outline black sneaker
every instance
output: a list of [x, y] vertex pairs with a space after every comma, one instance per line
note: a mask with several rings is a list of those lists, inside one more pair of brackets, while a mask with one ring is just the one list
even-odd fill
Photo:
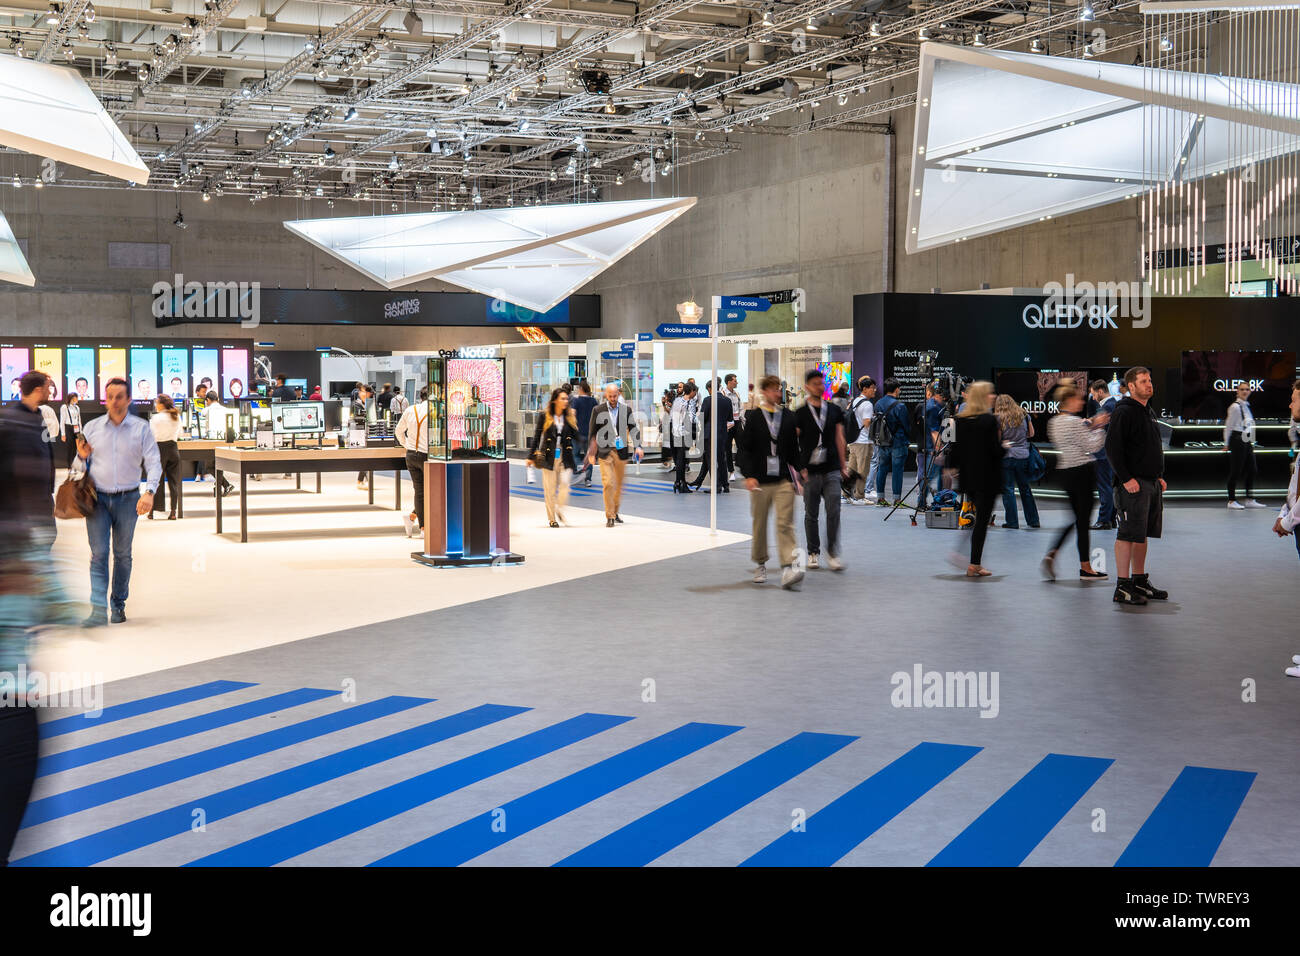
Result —
[[1133, 580], [1133, 587], [1144, 595], [1149, 600], [1166, 600], [1169, 595], [1167, 591], [1156, 588], [1150, 584], [1148, 575], [1145, 574], [1141, 575], [1134, 575]]
[[110, 619], [111, 623], [116, 624], [125, 623], [126, 619], [124, 611], [124, 608], [114, 608], [111, 612]]
[[82, 622], [81, 626], [84, 628], [93, 628], [108, 626], [108, 616], [105, 610], [97, 610], [90, 613]]
[[1134, 586], [1132, 579], [1126, 578], [1120, 578], [1117, 583], [1112, 602], [1128, 605], [1137, 606], [1147, 605], [1148, 601], [1144, 593]]

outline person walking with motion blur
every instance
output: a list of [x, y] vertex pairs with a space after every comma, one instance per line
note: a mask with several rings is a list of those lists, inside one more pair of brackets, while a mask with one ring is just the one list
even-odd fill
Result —
[[150, 418], [150, 427], [158, 446], [163, 478], [166, 484], [166, 492], [161, 481], [148, 518], [152, 521], [155, 512], [162, 513], [166, 508], [165, 497], [170, 494], [170, 508], [167, 520], [175, 520], [181, 493], [181, 462], [177, 440], [181, 427], [180, 416], [172, 398], [166, 394], [159, 394], [154, 401], [155, 414]]
[[554, 528], [565, 522], [563, 510], [567, 503], [570, 481], [575, 469], [574, 448], [580, 437], [576, 415], [570, 405], [569, 393], [557, 388], [552, 392], [545, 414], [539, 419], [533, 442], [533, 463], [541, 471], [544, 497], [549, 526]]
[[53, 443], [47, 424], [39, 410], [48, 393], [48, 376], [39, 371], [28, 371], [19, 378], [19, 402], [0, 408], [0, 528], [5, 535], [21, 540], [22, 545], [48, 550], [55, 538]]
[[[993, 385], [986, 381], [975, 381], [966, 388], [964, 406], [955, 419], [955, 438], [949, 445], [948, 468], [957, 474], [961, 490], [974, 506], [974, 518], [969, 533], [969, 559], [965, 572], [968, 577], [987, 576], [993, 573], [982, 565], [982, 555], [988, 526], [992, 516], [995, 498], [1002, 486], [1002, 463], [1004, 452], [997, 419], [991, 409]], [[962, 556], [956, 552], [949, 559], [959, 568]]]
[[1002, 444], [1006, 451], [1002, 461], [1002, 494], [1005, 513], [1003, 524], [1005, 528], [1019, 529], [1015, 492], [1019, 488], [1028, 527], [1037, 529], [1040, 525], [1040, 518], [1029, 480], [1029, 441], [1034, 435], [1032, 421], [1012, 396], [1004, 393], [996, 396], [994, 410], [1000, 426]]
[[1061, 479], [1073, 512], [1074, 520], [1063, 528], [1041, 563], [1047, 580], [1055, 580], [1055, 560], [1057, 553], [1072, 529], [1075, 533], [1079, 560], [1079, 577], [1084, 580], [1106, 578], [1106, 573], [1092, 569], [1089, 531], [1095, 476], [1093, 462], [1096, 452], [1103, 448], [1106, 436], [1104, 427], [1109, 417], [1103, 412], [1088, 420], [1083, 419], [1084, 395], [1077, 385], [1069, 381], [1059, 384], [1052, 394], [1052, 400], [1061, 411], [1048, 422], [1048, 435], [1058, 453], [1057, 474]]
[[617, 382], [609, 382], [604, 389], [605, 401], [597, 405], [592, 414], [587, 460], [588, 464], [599, 462], [607, 527], [612, 528], [624, 522], [619, 513], [624, 476], [628, 459], [632, 458], [639, 463], [642, 457], [640, 431], [629, 404], [620, 400], [621, 388]]
[[[1297, 550], [1300, 553], [1300, 534], [1296, 534], [1296, 528], [1300, 521], [1300, 495], [1297, 488], [1297, 480], [1300, 475], [1300, 468], [1293, 466], [1286, 497], [1272, 528], [1273, 532], [1280, 537], [1294, 536]], [[1290, 402], [1291, 432], [1293, 443], [1300, 424], [1300, 378], [1293, 383]], [[1285, 672], [1288, 676], [1300, 678], [1300, 653], [1292, 657], [1292, 666], [1286, 668]]]
[[[1224, 446], [1230, 457], [1230, 468], [1227, 486], [1228, 494], [1228, 508], [1234, 510], [1267, 507], [1253, 498], [1253, 487], [1257, 472], [1254, 450], [1255, 432], [1255, 423], [1249, 401], [1251, 391], [1249, 383], [1241, 382], [1236, 386], [1236, 401], [1229, 407], [1224, 428]], [[1236, 485], [1242, 478], [1245, 483], [1246, 500], [1244, 505], [1236, 499]]]
[[783, 406], [781, 380], [770, 374], [759, 381], [760, 405], [745, 412], [745, 423], [741, 428], [739, 462], [751, 500], [752, 531], [751, 555], [755, 565], [752, 579], [755, 584], [765, 584], [767, 579], [766, 564], [768, 557], [768, 516], [774, 509], [778, 555], [782, 568], [781, 587], [795, 590], [804, 576], [803, 570], [795, 567], [794, 499], [795, 493], [792, 477], [801, 459], [793, 414]]

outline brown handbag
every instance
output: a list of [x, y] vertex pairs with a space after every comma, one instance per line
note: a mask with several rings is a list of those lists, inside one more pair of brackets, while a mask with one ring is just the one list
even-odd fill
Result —
[[69, 475], [56, 491], [54, 513], [55, 517], [61, 519], [76, 519], [88, 517], [96, 507], [97, 492], [88, 471], [79, 476]]

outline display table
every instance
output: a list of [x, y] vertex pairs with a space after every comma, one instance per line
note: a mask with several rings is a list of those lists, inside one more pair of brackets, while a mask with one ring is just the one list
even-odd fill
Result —
[[[379, 470], [396, 472], [395, 491], [395, 509], [401, 511], [401, 473], [406, 470], [405, 449], [399, 446], [343, 449], [335, 448], [294, 449], [290, 448], [266, 449], [227, 446], [221, 445], [214, 450], [216, 486], [219, 490], [225, 472], [237, 474], [240, 499], [240, 542], [247, 542], [247, 484], [249, 475], [297, 472], [301, 488], [301, 472], [316, 473], [318, 493], [320, 489], [320, 475], [325, 472], [368, 472], [369, 504], [374, 505], [374, 473]], [[222, 496], [218, 493], [216, 497], [216, 533], [221, 534], [223, 530]]]
[[[179, 457], [182, 464], [202, 462], [211, 466], [214, 461], [214, 452], [217, 447], [232, 447], [229, 442], [207, 439], [184, 439], [177, 442]], [[182, 481], [182, 492], [178, 497], [176, 508], [178, 518], [184, 518], [183, 505], [184, 494]], [[233, 447], [252, 447], [256, 444], [251, 438], [234, 442]], [[219, 489], [221, 484], [217, 483], [214, 488]], [[182, 480], [186, 477], [182, 468]]]

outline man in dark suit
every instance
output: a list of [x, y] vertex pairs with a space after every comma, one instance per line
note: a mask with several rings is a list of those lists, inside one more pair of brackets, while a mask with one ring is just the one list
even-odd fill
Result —
[[[1097, 521], [1091, 526], [1093, 530], [1113, 530], [1116, 526], [1116, 520], [1112, 470], [1104, 450], [1095, 455], [1096, 484], [1099, 497], [1099, 507]], [[1085, 413], [1086, 417], [1091, 419], [1101, 414], [1113, 414], [1117, 401], [1110, 393], [1107, 383], [1100, 378], [1091, 383], [1090, 387], [1092, 395]]]
[[611, 382], [605, 386], [605, 400], [594, 408], [589, 426], [590, 436], [586, 461], [589, 466], [598, 460], [602, 476], [603, 496], [608, 528], [623, 523], [619, 513], [623, 480], [627, 461], [631, 456], [637, 463], [641, 460], [642, 452], [639, 428], [633, 418], [631, 406], [625, 402], [620, 401], [621, 389], [619, 385]]
[[[576, 418], [579, 434], [575, 447], [584, 448], [589, 444], [590, 426], [591, 415], [598, 403], [591, 393], [591, 386], [584, 378], [578, 385], [571, 400], [571, 406]], [[581, 474], [585, 486], [591, 486], [592, 465], [584, 463], [583, 469], [572, 476], [575, 482]]]
[[696, 491], [700, 489], [709, 475], [710, 467], [709, 450], [713, 425], [715, 405], [717, 410], [717, 426], [715, 465], [718, 470], [718, 492], [729, 493], [730, 470], [727, 466], [727, 455], [730, 444], [730, 432], [734, 423], [733, 407], [726, 395], [721, 393], [716, 382], [709, 386], [709, 396], [703, 404], [701, 416], [701, 431], [702, 467], [695, 484]]

